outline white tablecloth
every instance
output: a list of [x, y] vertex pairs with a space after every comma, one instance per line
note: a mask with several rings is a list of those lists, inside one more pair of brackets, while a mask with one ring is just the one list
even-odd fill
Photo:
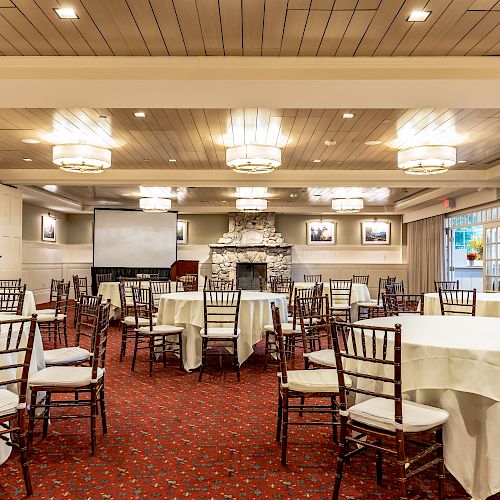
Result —
[[[500, 293], [476, 293], [476, 316], [500, 317]], [[424, 297], [424, 311], [425, 315], [441, 315], [440, 302], [438, 293], [427, 293]]]
[[[199, 333], [204, 324], [203, 292], [179, 292], [162, 295], [160, 299], [157, 324], [167, 324], [184, 326], [183, 339], [183, 361], [185, 370], [192, 370], [201, 365], [201, 338]], [[240, 337], [238, 343], [238, 354], [239, 362], [243, 363], [253, 352], [253, 346], [262, 339], [262, 330], [264, 325], [272, 323], [272, 319], [270, 306], [273, 301], [280, 309], [281, 318], [287, 318], [287, 304], [286, 295], [253, 291], [242, 291], [239, 318]]]
[[[35, 335], [29, 373], [30, 375], [46, 367], [45, 366], [43, 344], [41, 336], [38, 327], [37, 327]], [[4, 463], [10, 455], [12, 448], [6, 445], [4, 442], [0, 440], [0, 464]], [[2, 326], [0, 330], [0, 348], [5, 350], [7, 326]], [[0, 363], [11, 363], [15, 364], [17, 360], [8, 358], [5, 354], [0, 357]], [[23, 333], [26, 342], [29, 331], [30, 323], [26, 321]], [[6, 380], [11, 378], [5, 370], [1, 370], [0, 373], [1, 380]], [[5, 320], [17, 318], [17, 315], [7, 315], [3, 314], [0, 318], [0, 320]], [[2, 390], [6, 388], [6, 386], [1, 386]], [[14, 387], [10, 390], [18, 389]]]
[[[351, 305], [360, 302], [370, 302], [370, 294], [367, 285], [356, 283], [352, 283], [351, 300]], [[315, 284], [308, 282], [295, 282], [294, 285], [296, 289], [300, 289], [311, 288]], [[323, 293], [330, 297], [330, 286], [329, 282], [323, 282]]]
[[[358, 323], [381, 326], [393, 326], [397, 323], [402, 324], [402, 373], [403, 391], [410, 394], [412, 400], [442, 408], [449, 412], [450, 418], [444, 427], [444, 455], [447, 468], [475, 500], [481, 500], [500, 491], [500, 318], [454, 316], [399, 316], [367, 319]], [[364, 381], [363, 385], [373, 384], [373, 381]]]

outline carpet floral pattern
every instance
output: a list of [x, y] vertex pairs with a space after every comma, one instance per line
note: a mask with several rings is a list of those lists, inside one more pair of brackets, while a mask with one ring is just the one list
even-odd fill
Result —
[[[263, 348], [259, 343], [255, 353], [242, 367], [242, 380], [238, 383], [230, 367], [220, 372], [218, 365], [208, 368], [200, 384], [197, 380], [198, 374], [181, 372], [173, 358], [165, 369], [159, 362], [155, 367], [153, 377], [149, 378], [147, 363], [139, 362], [134, 373], [130, 371], [132, 349], [129, 345], [124, 361], [119, 363], [119, 329], [114, 325], [110, 330], [106, 375], [108, 433], [105, 437], [98, 428], [96, 457], [90, 457], [89, 421], [59, 420], [50, 424], [48, 438], [43, 440], [37, 427], [31, 464], [35, 499], [142, 499], [151, 498], [174, 499], [327, 499], [331, 497], [337, 450], [327, 427], [291, 427], [287, 467], [280, 466], [280, 447], [274, 440], [277, 392], [276, 365], [270, 365], [267, 372], [263, 371]], [[397, 484], [393, 476], [394, 468], [388, 460], [384, 467], [384, 486], [376, 487], [373, 455], [365, 454], [355, 458], [345, 468], [342, 499], [388, 499], [397, 496]], [[22, 499], [25, 493], [17, 452], [0, 469], [0, 499]], [[412, 498], [435, 499], [436, 484], [434, 472], [430, 470], [425, 476], [410, 483]], [[455, 480], [447, 475], [450, 498], [459, 499], [469, 498]]]

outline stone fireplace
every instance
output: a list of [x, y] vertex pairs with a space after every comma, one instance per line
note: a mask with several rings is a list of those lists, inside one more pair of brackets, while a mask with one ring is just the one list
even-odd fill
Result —
[[[229, 213], [229, 230], [216, 243], [209, 245], [211, 249], [212, 279], [237, 279], [237, 263], [246, 264], [266, 264], [266, 270], [267, 277], [272, 275], [291, 276], [292, 246], [285, 243], [281, 234], [275, 230], [275, 213]], [[248, 268], [243, 281], [241, 273], [246, 267], [240, 265], [239, 287], [246, 289], [255, 289], [258, 282], [258, 275], [263, 273], [263, 267], [251, 269], [254, 265]]]

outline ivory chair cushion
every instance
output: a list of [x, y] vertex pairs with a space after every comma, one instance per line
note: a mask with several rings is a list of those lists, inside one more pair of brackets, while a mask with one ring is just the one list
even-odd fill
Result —
[[[282, 323], [281, 326], [283, 335], [284, 334], [289, 334], [293, 333], [297, 334], [301, 334], [301, 329], [300, 325], [296, 325], [295, 331], [292, 323]], [[264, 331], [267, 332], [274, 332], [274, 326], [272, 325], [265, 325], [264, 327]]]
[[[395, 405], [394, 400], [376, 397], [355, 405], [349, 408], [349, 415], [352, 420], [373, 427], [390, 431], [395, 431], [395, 425], [394, 417]], [[405, 400], [403, 400], [403, 432], [422, 432], [443, 424], [448, 420], [449, 416], [448, 412], [442, 409]]]
[[[92, 367], [68, 366], [52, 366], [40, 370], [32, 375], [28, 381], [28, 385], [32, 387], [37, 386], [70, 387], [82, 387], [90, 385], [91, 381], [92, 371]], [[99, 367], [97, 374], [97, 379], [101, 379], [104, 374], [104, 370]]]
[[[287, 372], [288, 378], [288, 388], [291, 390], [303, 392], [327, 392], [336, 393], [339, 391], [338, 382], [337, 371], [333, 369], [319, 369], [317, 370], [291, 370]], [[345, 380], [346, 386], [351, 386], [353, 381], [345, 374]], [[278, 374], [281, 380], [281, 373]]]
[[350, 309], [350, 305], [346, 304], [333, 304], [330, 306], [330, 310], [348, 310]]
[[304, 357], [307, 357], [310, 362], [323, 366], [336, 367], [335, 352], [333, 349], [323, 349], [321, 350], [315, 351], [307, 353], [304, 353]]
[[57, 318], [57, 321], [61, 321], [66, 318], [66, 315], [62, 314], [58, 314], [57, 316], [53, 313], [51, 314], [38, 314], [37, 318], [37, 322], [39, 323], [44, 322], [48, 322], [55, 321]]
[[17, 407], [19, 400], [18, 395], [6, 389], [0, 389], [0, 416], [8, 415], [17, 412]]
[[358, 307], [369, 308], [382, 308], [383, 306], [383, 304], [381, 303], [377, 303], [376, 299], [375, 301], [369, 302], [360, 302], [358, 303]]
[[183, 329], [182, 327], [167, 325], [154, 325], [152, 332], [149, 327], [143, 327], [139, 328], [139, 332], [143, 334], [166, 335], [171, 335], [175, 334], [182, 333]]
[[[136, 324], [135, 317], [133, 316], [125, 316], [123, 320], [122, 319], [122, 323], [128, 326], [135, 326]], [[147, 318], [138, 318], [138, 325], [141, 326], [148, 326], [149, 324], [149, 319]], [[157, 320], [157, 318], [153, 317], [153, 325], [155, 325]]]
[[68, 347], [56, 349], [49, 350], [45, 350], [44, 353], [45, 365], [55, 365], [66, 364], [85, 361], [90, 359], [91, 353], [87, 350], [77, 346], [75, 347]]
[[234, 333], [234, 328], [230, 327], [208, 327], [208, 334], [203, 327], [200, 331], [200, 336], [210, 338], [231, 339], [240, 336], [241, 330], [238, 328], [236, 331], [236, 337]]
[[55, 309], [42, 309], [40, 310], [36, 310], [36, 314], [38, 315], [43, 314], [55, 314]]

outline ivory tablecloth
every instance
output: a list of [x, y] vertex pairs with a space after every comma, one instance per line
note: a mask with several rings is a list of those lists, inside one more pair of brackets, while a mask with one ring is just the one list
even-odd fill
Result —
[[[203, 291], [195, 292], [179, 292], [162, 295], [160, 298], [157, 324], [167, 324], [184, 326], [183, 339], [183, 356], [184, 368], [189, 371], [201, 365], [201, 338], [199, 333], [204, 324]], [[285, 295], [272, 293], [252, 291], [242, 291], [239, 318], [240, 337], [238, 343], [238, 357], [241, 365], [253, 352], [253, 346], [262, 339], [262, 330], [264, 325], [272, 324], [271, 303], [274, 302], [280, 309], [281, 318], [287, 318], [287, 301]]]
[[[449, 412], [450, 417], [444, 428], [444, 455], [447, 468], [475, 500], [482, 500], [500, 491], [500, 318], [453, 316], [408, 316], [375, 318], [364, 320], [358, 323], [381, 326], [393, 326], [397, 323], [402, 324], [402, 375], [403, 391], [409, 394], [412, 400], [442, 408]], [[371, 380], [363, 384], [374, 384]]]
[[[351, 305], [360, 302], [370, 302], [370, 294], [367, 285], [362, 284], [358, 283], [353, 283], [351, 293]], [[295, 282], [294, 285], [296, 289], [300, 289], [311, 288], [315, 284], [310, 282]], [[330, 282], [323, 282], [323, 293], [330, 297]]]
[[[476, 293], [476, 316], [500, 317], [500, 293]], [[438, 293], [428, 293], [424, 295], [424, 311], [425, 315], [441, 315], [440, 302]]]
[[[43, 344], [41, 336], [38, 327], [36, 329], [31, 360], [29, 373], [30, 375], [46, 367], [45, 366]], [[6, 445], [4, 441], [0, 440], [0, 464], [4, 463], [10, 455], [12, 448]], [[6, 337], [7, 327], [3, 325], [0, 329], [0, 349], [6, 349]], [[7, 364], [15, 364], [16, 360], [12, 359], [12, 355], [2, 355], [0, 358], [0, 363]], [[26, 322], [23, 330], [23, 334], [26, 343], [30, 326], [30, 322]], [[1, 314], [0, 320], [5, 320], [19, 318], [15, 315]], [[0, 372], [3, 381], [11, 378], [5, 369]], [[6, 386], [1, 386], [2, 390], [6, 388]], [[11, 390], [14, 390], [18, 388], [12, 387]]]

